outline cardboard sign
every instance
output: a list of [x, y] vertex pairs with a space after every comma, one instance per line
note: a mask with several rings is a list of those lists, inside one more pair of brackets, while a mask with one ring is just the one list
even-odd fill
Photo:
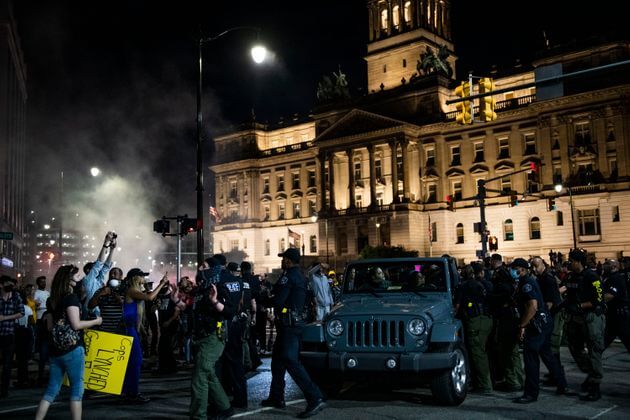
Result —
[[[123, 384], [126, 370], [131, 352], [134, 337], [93, 330], [85, 330], [84, 337], [86, 355], [85, 360], [84, 383], [84, 389], [119, 395], [121, 394]], [[69, 383], [66, 375], [63, 382], [67, 386]]]

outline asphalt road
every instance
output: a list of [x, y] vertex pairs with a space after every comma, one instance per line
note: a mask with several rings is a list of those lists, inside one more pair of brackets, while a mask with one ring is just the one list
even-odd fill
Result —
[[[329, 408], [314, 418], [375, 420], [380, 419], [520, 419], [543, 418], [560, 419], [611, 419], [630, 418], [630, 354], [619, 343], [614, 343], [604, 354], [605, 378], [601, 388], [603, 396], [602, 400], [592, 403], [581, 402], [578, 397], [555, 396], [553, 388], [543, 388], [537, 402], [529, 405], [519, 405], [511, 402], [519, 393], [496, 393], [490, 396], [470, 394], [460, 407], [444, 407], [436, 405], [427, 389], [411, 389], [399, 390], [383, 389], [377, 384], [349, 384], [339, 398], [329, 401]], [[142, 405], [123, 404], [118, 397], [98, 393], [83, 402], [84, 419], [187, 419], [189, 400], [190, 370], [183, 370], [177, 374], [166, 377], [153, 376], [150, 372], [143, 372], [140, 390], [152, 398], [150, 403]], [[305, 408], [305, 403], [299, 390], [292, 382], [288, 381], [286, 397], [287, 408], [283, 410], [260, 408], [260, 401], [266, 398], [271, 378], [268, 359], [264, 359], [264, 363], [248, 381], [249, 395], [249, 409], [237, 410], [236, 418], [273, 419], [293, 417]], [[11, 390], [10, 398], [0, 400], [0, 419], [33, 419], [38, 401], [43, 393], [43, 388]], [[577, 390], [584, 377], [568, 354], [567, 348], [563, 348], [562, 358], [570, 385]], [[49, 411], [49, 419], [69, 419], [67, 392], [63, 392]]]

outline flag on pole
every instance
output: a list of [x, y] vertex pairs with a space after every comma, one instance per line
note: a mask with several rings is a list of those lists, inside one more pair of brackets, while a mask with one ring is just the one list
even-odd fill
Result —
[[218, 211], [215, 207], [211, 206], [209, 208], [209, 212], [212, 217], [214, 218], [216, 223], [218, 224], [220, 223], [222, 219]]
[[300, 239], [300, 234], [291, 230], [292, 229], [288, 228], [288, 236], [294, 240], [294, 241], [293, 245], [296, 247], [298, 246]]

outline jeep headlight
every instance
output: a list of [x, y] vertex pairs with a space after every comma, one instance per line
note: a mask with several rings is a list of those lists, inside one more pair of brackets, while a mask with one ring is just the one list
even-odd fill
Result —
[[335, 320], [330, 321], [327, 326], [328, 333], [333, 336], [339, 336], [343, 333], [344, 329], [343, 324], [342, 322], [336, 319], [333, 319]]
[[415, 318], [415, 319], [410, 320], [407, 326], [407, 329], [409, 333], [415, 336], [419, 336], [423, 334], [424, 333], [426, 329], [426, 325], [425, 321], [419, 318]]

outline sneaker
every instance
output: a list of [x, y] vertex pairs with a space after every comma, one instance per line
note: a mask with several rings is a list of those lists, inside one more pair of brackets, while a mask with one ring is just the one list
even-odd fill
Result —
[[302, 412], [297, 415], [298, 418], [307, 418], [315, 415], [327, 407], [327, 406], [326, 402], [322, 399], [321, 398], [310, 404], [308, 404], [305, 411]]

